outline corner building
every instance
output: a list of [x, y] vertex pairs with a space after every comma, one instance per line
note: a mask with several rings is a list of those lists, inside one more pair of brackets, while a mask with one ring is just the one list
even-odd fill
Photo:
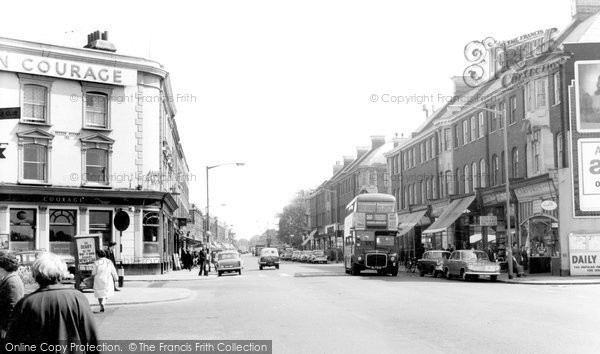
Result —
[[[179, 228], [188, 218], [188, 168], [177, 130], [169, 75], [159, 63], [147, 59], [117, 54], [105, 31], [101, 38], [98, 32], [88, 37], [89, 42], [85, 48], [75, 48], [4, 38], [0, 38], [0, 107], [20, 107], [20, 119], [0, 120], [0, 142], [4, 143], [6, 159], [0, 160], [0, 227], [1, 247], [12, 251], [27, 250], [47, 250], [69, 259], [74, 256], [73, 237], [79, 234], [101, 234], [104, 247], [110, 241], [116, 242], [116, 260], [121, 262], [127, 274], [163, 272], [173, 268], [172, 255], [178, 251], [181, 235]], [[131, 225], [121, 233], [114, 228], [113, 217], [120, 210], [127, 211]]]

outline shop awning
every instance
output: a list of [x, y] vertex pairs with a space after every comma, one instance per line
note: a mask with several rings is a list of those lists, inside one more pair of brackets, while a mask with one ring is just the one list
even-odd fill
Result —
[[316, 235], [317, 230], [313, 230], [310, 234], [306, 239], [306, 240], [303, 241], [302, 246], [306, 245], [309, 242], [314, 239], [315, 233]]
[[422, 219], [427, 211], [428, 210], [419, 211], [407, 214], [399, 215], [398, 235], [401, 236], [407, 233], [411, 230], [416, 226], [420, 224]]
[[463, 213], [471, 204], [475, 200], [475, 196], [471, 196], [465, 198], [457, 199], [451, 202], [445, 209], [440, 216], [427, 230], [423, 231], [423, 234], [428, 234], [446, 231], [446, 229], [454, 223]]

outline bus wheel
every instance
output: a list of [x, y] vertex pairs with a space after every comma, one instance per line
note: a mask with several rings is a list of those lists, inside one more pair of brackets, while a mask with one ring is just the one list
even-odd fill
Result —
[[355, 276], [360, 274], [360, 271], [357, 265], [356, 264], [352, 264], [351, 273], [354, 277]]

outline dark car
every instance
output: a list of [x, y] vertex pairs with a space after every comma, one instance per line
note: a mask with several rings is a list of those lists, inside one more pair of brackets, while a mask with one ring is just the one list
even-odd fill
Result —
[[238, 252], [233, 250], [229, 250], [218, 253], [216, 263], [216, 269], [219, 277], [224, 273], [237, 272], [240, 276], [242, 273], [243, 264]]
[[435, 278], [439, 274], [444, 274], [444, 268], [443, 268], [445, 260], [449, 258], [451, 253], [447, 251], [439, 250], [431, 250], [424, 253], [422, 258], [418, 260], [417, 265], [417, 269], [419, 270], [420, 276], [424, 276], [426, 274], [431, 274]]

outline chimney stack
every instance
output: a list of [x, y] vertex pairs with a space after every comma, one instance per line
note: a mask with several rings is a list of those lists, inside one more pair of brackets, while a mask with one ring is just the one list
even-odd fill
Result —
[[472, 89], [466, 83], [463, 76], [454, 76], [450, 78], [453, 82], [454, 86], [454, 94], [452, 94], [456, 97], [460, 97], [464, 95], [470, 91]]
[[100, 32], [101, 31], [96, 31], [88, 34], [87, 39], [88, 39], [87, 44], [83, 47], [85, 48], [98, 50], [112, 52], [116, 52], [116, 48], [114, 44], [108, 41], [108, 31]]
[[336, 163], [333, 167], [333, 175], [337, 174], [343, 167], [343, 165], [341, 165], [339, 161], [336, 161]]
[[343, 166], [346, 166], [353, 162], [355, 159], [354, 157], [350, 156], [343, 156]]
[[572, 0], [572, 20], [578, 20], [582, 21], [595, 14], [600, 12], [600, 0]]
[[365, 155], [370, 149], [368, 146], [361, 146], [356, 148], [357, 150], [357, 159], [359, 159]]
[[381, 135], [374, 135], [372, 136], [371, 137], [371, 149], [375, 149], [385, 144], [385, 136]]

